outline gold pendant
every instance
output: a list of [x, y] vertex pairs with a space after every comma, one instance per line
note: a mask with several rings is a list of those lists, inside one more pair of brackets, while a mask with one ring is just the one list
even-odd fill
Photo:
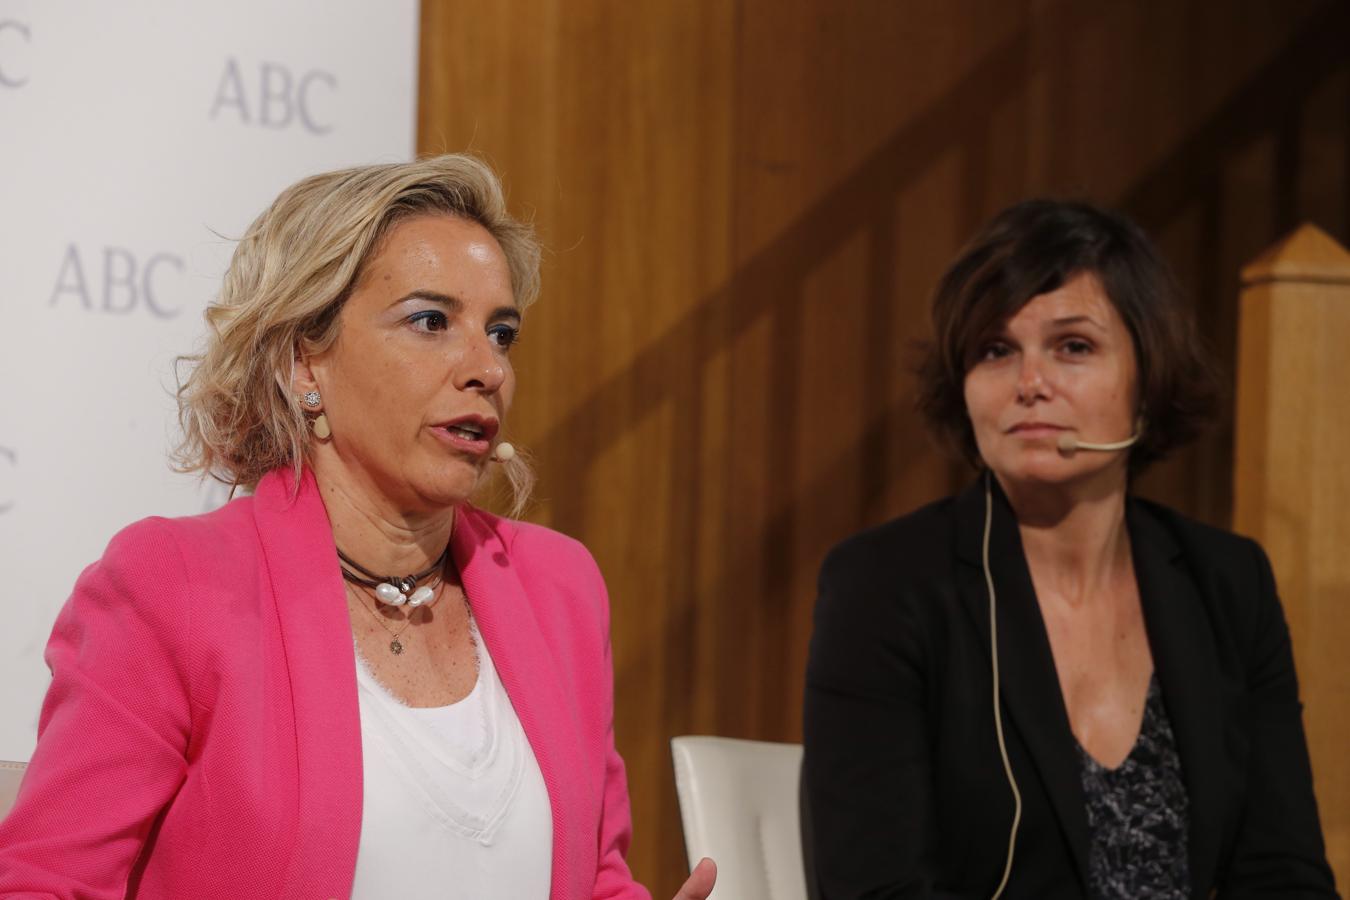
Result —
[[394, 655], [398, 655], [402, 653], [404, 648], [400, 641], [396, 638], [390, 642], [389, 649]]

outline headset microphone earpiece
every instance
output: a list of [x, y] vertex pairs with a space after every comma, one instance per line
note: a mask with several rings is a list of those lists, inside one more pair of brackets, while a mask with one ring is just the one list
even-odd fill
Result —
[[504, 463], [509, 461], [514, 457], [516, 452], [514, 447], [510, 442], [503, 441], [496, 445], [490, 457], [491, 460]]

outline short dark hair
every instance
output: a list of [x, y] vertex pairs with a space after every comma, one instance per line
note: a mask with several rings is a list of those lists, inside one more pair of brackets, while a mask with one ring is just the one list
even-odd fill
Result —
[[977, 356], [980, 343], [1035, 296], [1056, 290], [1078, 273], [1094, 273], [1131, 334], [1138, 363], [1138, 398], [1146, 424], [1142, 438], [1131, 450], [1129, 469], [1134, 474], [1196, 436], [1213, 417], [1219, 396], [1217, 369], [1199, 336], [1173, 273], [1145, 233], [1125, 216], [1086, 203], [1038, 199], [1017, 203], [998, 214], [967, 245], [940, 279], [930, 305], [934, 335], [919, 370], [919, 410], [939, 436], [975, 464], [979, 458], [964, 396], [964, 378]]

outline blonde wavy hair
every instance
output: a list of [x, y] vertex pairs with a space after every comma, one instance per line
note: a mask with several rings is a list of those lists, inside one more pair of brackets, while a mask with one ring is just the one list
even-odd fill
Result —
[[[265, 472], [292, 466], [297, 482], [308, 455], [309, 431], [305, 415], [293, 394], [292, 373], [298, 354], [317, 355], [331, 346], [338, 335], [339, 313], [384, 235], [399, 221], [426, 214], [453, 215], [478, 223], [497, 240], [509, 265], [515, 302], [523, 310], [538, 297], [540, 248], [531, 227], [508, 214], [500, 181], [487, 165], [471, 155], [449, 154], [403, 163], [357, 167], [308, 177], [285, 190], [249, 227], [235, 249], [218, 298], [204, 312], [209, 332], [202, 353], [179, 357], [178, 411], [183, 438], [172, 456], [176, 469], [252, 490]], [[527, 502], [535, 478], [527, 461], [519, 454], [503, 465], [512, 493], [511, 514], [519, 514]]]

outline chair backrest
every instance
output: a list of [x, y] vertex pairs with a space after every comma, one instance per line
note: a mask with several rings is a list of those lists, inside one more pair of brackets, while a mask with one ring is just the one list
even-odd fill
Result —
[[807, 900], [800, 832], [798, 796], [802, 756], [802, 746], [705, 736], [685, 736], [672, 739], [675, 778], [690, 866], [705, 856], [712, 857], [718, 865], [718, 881], [711, 897], [732, 900]]
[[0, 761], [0, 819], [8, 814], [15, 801], [27, 764], [22, 762]]

